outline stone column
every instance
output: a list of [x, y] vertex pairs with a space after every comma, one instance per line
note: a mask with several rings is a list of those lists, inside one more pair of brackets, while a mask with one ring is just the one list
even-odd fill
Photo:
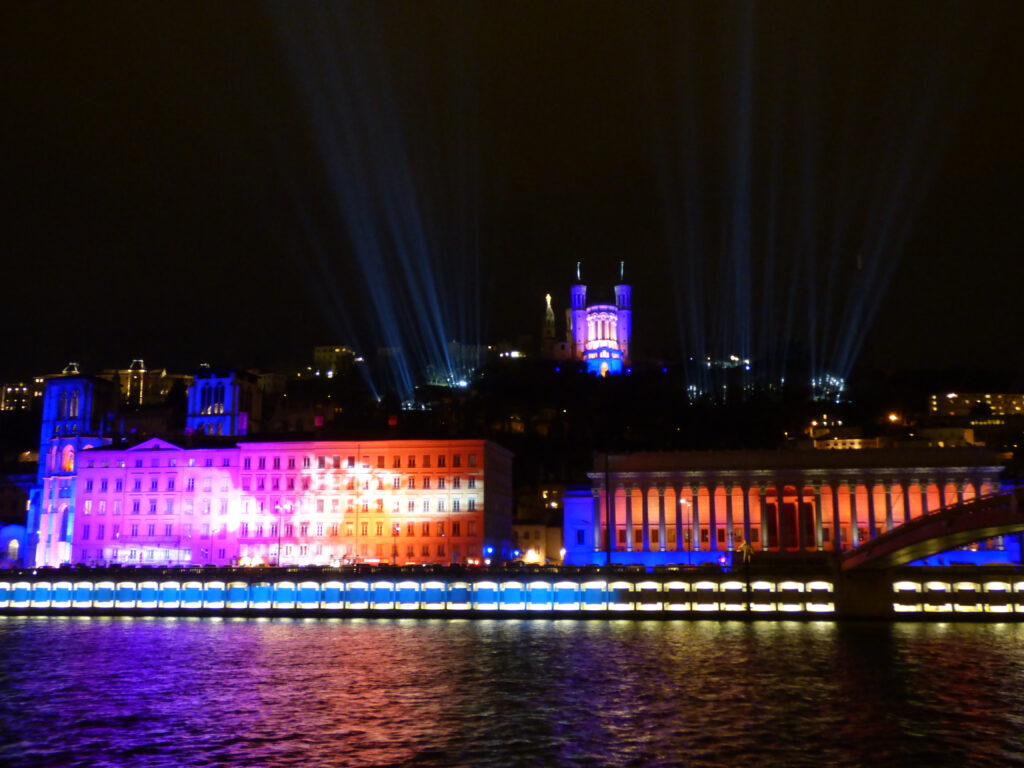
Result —
[[[745, 483], [741, 486], [743, 493], [743, 519], [744, 541], [747, 546], [752, 546], [751, 537], [750, 503], [750, 491], [751, 487], [749, 483]], [[748, 553], [751, 550], [747, 549]]]
[[946, 484], [945, 478], [941, 478], [937, 483], [938, 488], [939, 510], [943, 512], [946, 508], [945, 488]]
[[683, 526], [682, 493], [682, 486], [678, 485], [674, 487], [674, 495], [675, 517], [677, 533], [677, 551], [683, 551], [685, 546]]
[[632, 494], [633, 486], [628, 483], [624, 485], [625, 497], [625, 521], [626, 537], [625, 548], [627, 552], [633, 552], [633, 530], [632, 507]]
[[767, 489], [767, 485], [760, 481], [756, 486], [758, 494], [758, 501], [760, 525], [759, 545], [762, 551], [769, 551], [769, 543], [767, 535], [767, 527], [765, 519], [765, 503]]
[[911, 520], [910, 491], [910, 482], [905, 481], [901, 484], [903, 495], [903, 504], [904, 516], [903, 520], [904, 524]]
[[601, 552], [603, 545], [601, 533], [602, 527], [601, 523], [602, 517], [601, 492], [600, 488], [592, 489], [593, 499], [593, 526], [594, 552]]
[[690, 485], [690, 493], [691, 523], [692, 527], [691, 534], [691, 550], [700, 550], [700, 520], [698, 504], [699, 492], [699, 484], [695, 489], [693, 485]]
[[717, 485], [709, 483], [708, 487], [709, 499], [709, 551], [717, 551], [717, 512], [716, 495]]
[[796, 517], [798, 550], [802, 552], [806, 550], [807, 546], [805, 532], [805, 528], [803, 524], [803, 511], [805, 487], [803, 477], [796, 483], [797, 496]]
[[884, 483], [885, 501], [886, 525], [886, 532], [893, 530], [894, 526], [894, 520], [892, 498], [893, 483], [889, 482]]
[[[665, 487], [662, 483], [657, 485], [658, 499], [659, 545], [659, 551], [665, 551], [667, 547], [665, 508]], [[677, 529], [677, 536], [679, 535]]]
[[874, 499], [874, 481], [870, 480], [865, 483], [867, 491], [868, 521], [869, 532], [868, 532], [869, 540], [876, 538], [878, 534], [877, 528]]
[[777, 519], [777, 532], [779, 548], [780, 553], [786, 551], [786, 529], [784, 509], [784, 494], [785, 482], [780, 483], [776, 483], [777, 497], [776, 511]]
[[726, 486], [726, 549], [730, 552], [734, 550], [733, 519], [733, 491], [735, 486], [728, 484]]
[[964, 502], [964, 489], [965, 481], [960, 481], [956, 483], [956, 489], [957, 503], [962, 505]]
[[833, 542], [834, 551], [838, 552], [842, 552], [841, 520], [839, 506], [839, 484], [831, 481], [830, 486], [832, 497]]
[[850, 494], [850, 517], [851, 539], [851, 547], [856, 548], [860, 543], [857, 513], [857, 503], [856, 499], [857, 487], [857, 483], [855, 482], [851, 485], [847, 484]]
[[642, 551], [646, 552], [650, 552], [650, 539], [649, 508], [648, 497], [649, 487], [645, 484], [640, 486], [641, 494], [642, 540]]
[[824, 551], [823, 540], [823, 523], [821, 493], [821, 483], [816, 483], [813, 487], [814, 493], [815, 537], [816, 551]]

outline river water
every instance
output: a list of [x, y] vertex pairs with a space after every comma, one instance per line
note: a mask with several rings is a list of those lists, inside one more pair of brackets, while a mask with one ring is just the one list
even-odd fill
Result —
[[968, 766], [1024, 765], [1024, 624], [855, 624], [782, 622], [384, 619], [291, 620], [152, 618], [46, 618], [0, 617], [0, 764], [7, 766], [635, 766], [887, 765]]

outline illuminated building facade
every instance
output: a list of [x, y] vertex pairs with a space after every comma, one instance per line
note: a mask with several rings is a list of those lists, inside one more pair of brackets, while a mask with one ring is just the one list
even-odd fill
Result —
[[930, 412], [932, 416], [968, 417], [980, 413], [990, 416], [1024, 416], [1024, 394], [1020, 393], [954, 393], [934, 394], [930, 397]]
[[496, 444], [482, 440], [238, 442], [187, 448], [158, 438], [127, 448], [107, 446], [76, 451], [68, 460], [59, 452], [48, 456], [46, 471], [68, 491], [43, 505], [39, 530], [63, 532], [60, 537], [41, 537], [36, 554], [36, 564], [82, 563], [171, 564], [336, 564], [344, 562], [449, 563], [508, 557], [512, 536], [511, 454]]
[[34, 377], [31, 382], [25, 381], [0, 383], [0, 411], [24, 411], [32, 409], [33, 405], [44, 393], [45, 385], [42, 377]]
[[587, 304], [587, 285], [579, 282], [572, 286], [570, 297], [569, 324], [575, 358], [584, 361], [588, 372], [603, 376], [621, 374], [630, 363], [631, 313], [631, 286], [622, 283], [614, 287], [615, 304]]
[[[995, 453], [979, 449], [933, 449], [922, 448], [849, 451], [757, 451], [642, 453], [610, 456], [598, 458], [595, 472], [590, 473], [591, 487], [564, 494], [564, 538], [567, 564], [638, 563], [647, 565], [715, 561], [749, 543], [753, 551], [793, 552], [832, 551], [854, 547], [915, 517], [998, 490], [1002, 468]], [[1001, 558], [1002, 539], [989, 543], [994, 560]]]

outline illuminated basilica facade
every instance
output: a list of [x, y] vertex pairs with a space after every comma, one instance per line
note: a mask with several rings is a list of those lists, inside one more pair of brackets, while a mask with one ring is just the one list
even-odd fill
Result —
[[587, 304], [587, 286], [581, 281], [571, 287], [568, 323], [574, 357], [585, 362], [587, 371], [601, 376], [622, 374], [630, 362], [631, 310], [631, 286], [621, 283], [614, 287], [615, 304]]

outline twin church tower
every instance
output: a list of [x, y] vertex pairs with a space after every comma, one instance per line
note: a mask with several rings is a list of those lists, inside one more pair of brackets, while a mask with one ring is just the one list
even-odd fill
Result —
[[582, 282], [580, 265], [577, 261], [576, 275], [577, 281], [570, 290], [570, 306], [566, 311], [566, 342], [556, 342], [555, 317], [550, 294], [546, 296], [546, 308], [542, 339], [542, 352], [545, 357], [560, 359], [572, 359], [585, 361], [587, 372], [603, 376], [621, 374], [630, 363], [631, 313], [631, 286], [624, 283], [624, 263], [620, 262], [620, 281], [614, 288], [614, 304], [603, 303], [587, 304], [587, 286]]

